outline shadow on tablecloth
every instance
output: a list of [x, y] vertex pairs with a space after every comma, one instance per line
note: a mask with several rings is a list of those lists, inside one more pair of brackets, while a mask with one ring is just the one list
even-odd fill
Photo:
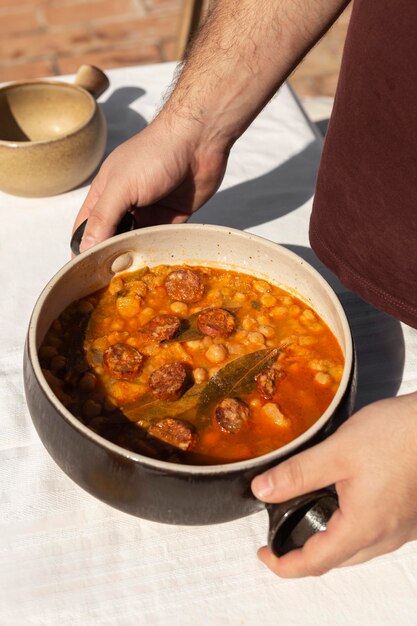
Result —
[[302, 151], [286, 161], [278, 167], [263, 175], [218, 192], [201, 208], [190, 218], [189, 222], [221, 225], [238, 229], [247, 229], [281, 217], [298, 208], [313, 196], [321, 148], [318, 142], [313, 141]]

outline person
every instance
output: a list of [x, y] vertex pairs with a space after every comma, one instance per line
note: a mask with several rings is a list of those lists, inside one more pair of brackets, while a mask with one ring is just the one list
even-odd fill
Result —
[[[75, 226], [88, 218], [81, 250], [110, 237], [126, 211], [133, 210], [139, 226], [183, 222], [209, 199], [219, 187], [232, 146], [305, 55], [346, 7], [346, 0], [216, 0], [190, 48], [165, 104], [145, 130], [117, 148], [102, 165], [78, 214]], [[414, 283], [417, 270], [415, 207], [417, 203], [416, 168], [417, 125], [413, 116], [417, 99], [415, 25], [417, 21], [417, 3], [407, 0], [354, 0], [334, 106], [322, 156], [310, 225], [310, 240], [319, 257], [341, 278], [342, 282], [376, 306], [417, 328], [417, 306]], [[359, 410], [325, 441], [296, 455], [252, 480], [253, 495], [266, 502], [279, 502], [335, 483], [340, 507], [332, 517], [326, 531], [312, 536], [303, 547], [277, 559], [265, 546], [259, 550], [259, 558], [281, 578], [323, 574], [333, 568], [356, 564], [394, 550], [417, 537], [417, 393], [380, 400]]]

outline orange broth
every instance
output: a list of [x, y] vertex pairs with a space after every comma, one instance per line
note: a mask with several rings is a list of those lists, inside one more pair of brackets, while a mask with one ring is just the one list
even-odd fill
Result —
[[[242, 273], [214, 268], [162, 265], [117, 275], [106, 288], [69, 306], [49, 329], [39, 353], [46, 377], [58, 397], [76, 416], [96, 432], [120, 445], [154, 457], [196, 465], [225, 463], [256, 457], [281, 447], [308, 429], [325, 411], [337, 390], [343, 371], [344, 357], [337, 340], [322, 319], [299, 298], [264, 280]], [[214, 376], [224, 376], [225, 366], [251, 353], [258, 353], [260, 360], [270, 358], [264, 371], [272, 382], [268, 387], [258, 372], [242, 397], [233, 393], [231, 410], [221, 395], [203, 413], [193, 398], [201, 402], [201, 395]], [[185, 373], [186, 381], [174, 397], [167, 397], [167, 380], [177, 376], [173, 363]], [[204, 326], [205, 314], [214, 310], [222, 318], [227, 318], [228, 328]], [[166, 337], [160, 338], [159, 320], [181, 325], [174, 333], [170, 326]], [[166, 432], [168, 426], [181, 429], [186, 424], [186, 438], [178, 441]], [[190, 277], [190, 294], [183, 286]], [[231, 365], [231, 381], [235, 374]]]

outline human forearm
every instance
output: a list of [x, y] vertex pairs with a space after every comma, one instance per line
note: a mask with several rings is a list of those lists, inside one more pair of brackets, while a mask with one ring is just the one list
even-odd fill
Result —
[[243, 132], [307, 52], [330, 26], [347, 4], [347, 0], [217, 0], [212, 2], [211, 11], [202, 28], [187, 54], [186, 60], [174, 89], [163, 110], [176, 119], [181, 118], [184, 123], [200, 123], [207, 143], [223, 144], [229, 147]]

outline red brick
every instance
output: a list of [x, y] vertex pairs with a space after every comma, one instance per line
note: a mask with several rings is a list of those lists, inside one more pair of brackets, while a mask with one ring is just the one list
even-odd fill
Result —
[[145, 16], [145, 17], [133, 20], [126, 20], [119, 22], [112, 22], [98, 25], [94, 24], [92, 26], [93, 31], [97, 38], [102, 43], [109, 43], [121, 41], [135, 40], [139, 42], [157, 42], [170, 37], [174, 37], [177, 35], [179, 26], [178, 20], [173, 18], [173, 16]]
[[97, 66], [103, 69], [108, 69], [126, 66], [160, 62], [161, 60], [161, 53], [157, 46], [151, 45], [144, 46], [138, 45], [116, 49], [112, 48], [109, 50], [97, 50], [82, 54], [66, 55], [58, 55], [58, 66], [60, 73], [64, 74], [75, 72], [81, 64], [89, 64]]
[[38, 78], [52, 76], [54, 73], [52, 65], [49, 60], [41, 60], [28, 63], [21, 63], [4, 66], [5, 65], [0, 65], [0, 82], [5, 82]]
[[0, 0], [0, 11], [3, 7], [6, 8], [13, 6], [19, 6], [20, 9], [25, 8], [25, 9], [30, 8], [36, 8], [51, 1], [49, 0]]
[[169, 14], [176, 13], [181, 14], [183, 6], [183, 0], [147, 0], [146, 5], [151, 13], [160, 13]]
[[88, 21], [116, 15], [130, 14], [135, 12], [134, 0], [101, 0], [99, 1], [76, 2], [69, 4], [61, 4], [53, 6], [47, 6], [44, 10], [45, 21], [49, 24], [67, 24]]
[[91, 45], [91, 37], [85, 27], [69, 28], [68, 29], [43, 32], [38, 33], [34, 35], [24, 35], [0, 39], [0, 59], [8, 58], [13, 59], [39, 56], [48, 53], [60, 52], [84, 47], [89, 44]]
[[171, 40], [166, 40], [162, 42], [160, 46], [161, 50], [162, 58], [163, 61], [174, 61], [178, 60], [177, 57], [177, 39], [169, 39]]
[[40, 28], [40, 25], [35, 10], [30, 8], [26, 9], [9, 9], [0, 15], [0, 33], [7, 33], [7, 35], [18, 33], [34, 31]]

